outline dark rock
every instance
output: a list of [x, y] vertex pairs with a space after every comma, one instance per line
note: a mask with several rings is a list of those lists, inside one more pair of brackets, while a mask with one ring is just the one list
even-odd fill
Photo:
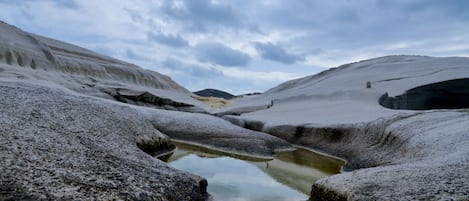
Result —
[[406, 91], [404, 94], [393, 97], [389, 97], [387, 93], [380, 97], [379, 102], [383, 107], [394, 109], [426, 110], [435, 109], [452, 109], [469, 108], [469, 78], [458, 79], [439, 82], [417, 87]]
[[236, 96], [227, 92], [215, 89], [205, 89], [203, 90], [202, 90], [194, 92], [193, 93], [199, 96], [206, 97], [213, 97], [222, 98], [228, 100], [232, 99]]

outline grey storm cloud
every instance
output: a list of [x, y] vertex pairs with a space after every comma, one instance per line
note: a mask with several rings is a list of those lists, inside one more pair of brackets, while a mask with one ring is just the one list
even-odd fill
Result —
[[231, 5], [221, 4], [216, 4], [209, 0], [182, 0], [182, 6], [175, 6], [176, 2], [174, 1], [165, 1], [161, 9], [162, 12], [173, 19], [179, 20], [180, 23], [189, 23], [189, 27], [194, 30], [206, 32], [210, 26], [211, 29], [213, 26], [228, 27], [240, 27], [243, 23], [239, 15], [236, 11]]
[[155, 41], [161, 44], [173, 47], [185, 47], [189, 45], [188, 41], [183, 38], [180, 35], [174, 34], [153, 33], [151, 32], [147, 34], [147, 37], [151, 40]]
[[202, 62], [207, 62], [213, 64], [217, 64], [223, 66], [231, 67], [236, 66], [246, 66], [250, 62], [251, 58], [249, 55], [241, 51], [233, 49], [222, 44], [218, 43], [208, 42], [210, 43], [203, 43], [196, 45], [195, 49], [195, 53], [198, 60]]
[[189, 64], [182, 62], [179, 60], [172, 58], [168, 58], [162, 62], [162, 65], [173, 70], [179, 71], [194, 76], [198, 78], [205, 78], [210, 77], [223, 76], [222, 72], [211, 67], [205, 67], [205, 68], [199, 65], [193, 64]]
[[447, 30], [455, 30], [453, 26], [462, 27], [458, 22], [467, 22], [469, 18], [469, 1], [461, 0], [450, 0], [446, 1], [432, 0], [425, 1], [419, 0], [394, 0], [362, 1], [358, 2], [350, 1], [331, 1], [320, 0], [316, 1], [291, 1], [287, 3], [275, 4], [252, 14], [262, 23], [263, 30], [287, 30], [292, 33], [300, 32], [304, 34], [294, 42], [293, 46], [309, 46], [319, 48], [358, 48], [371, 45], [384, 44], [404, 40], [422, 40], [422, 36], [430, 39], [449, 34]]
[[[228, 1], [214, 0], [186, 0], [130, 1], [120, 0], [110, 5], [108, 1], [46, 0], [24, 0], [20, 1], [0, 0], [0, 16], [1, 20], [30, 32], [78, 44], [98, 52], [123, 59], [130, 59], [140, 65], [157, 64], [169, 57], [179, 59], [166, 61], [167, 66], [180, 67], [177, 73], [181, 74], [185, 70], [195, 76], [221, 75], [224, 67], [235, 67], [249, 66], [238, 71], [275, 72], [293, 74], [311, 74], [322, 68], [339, 65], [353, 60], [393, 54], [417, 54], [433, 56], [469, 56], [469, 25], [469, 0], [363, 0], [359, 1], [343, 0], [296, 0], [292, 1], [278, 0], [259, 1], [245, 0]], [[251, 46], [259, 53], [259, 57], [252, 58], [249, 54], [232, 48], [236, 45], [244, 47]], [[228, 84], [229, 75], [220, 80]], [[253, 43], [253, 41], [268, 41], [272, 43]], [[217, 41], [217, 43], [201, 43], [201, 41]], [[295, 68], [285, 68], [284, 64], [295, 66]], [[162, 45], [148, 45], [148, 42], [157, 43]], [[158, 64], [151, 67], [158, 70]], [[190, 77], [185, 75], [182, 80]], [[307, 62], [300, 62], [307, 58]]]
[[283, 48], [279, 45], [277, 43], [277, 45], [270, 43], [265, 43], [253, 42], [254, 46], [258, 52], [260, 52], [262, 58], [278, 62], [285, 64], [292, 64], [300, 61], [304, 61], [306, 59], [302, 56], [289, 53]]
[[261, 33], [267, 34], [278, 30], [294, 34], [301, 33], [287, 41], [276, 41], [289, 46], [301, 49], [310, 56], [308, 49], [323, 49], [326, 53], [328, 49], [343, 50], [352, 48], [356, 49], [404, 41], [431, 40], [447, 35], [462, 35], [465, 31], [460, 24], [466, 24], [469, 19], [469, 1], [463, 0], [448, 0], [444, 1], [436, 0], [365, 0], [360, 2], [319, 0], [314, 1], [300, 0], [286, 2], [273, 0], [266, 4], [256, 1], [243, 1], [181, 0], [183, 1], [164, 1], [156, 10], [168, 20], [181, 26], [180, 33], [191, 33], [217, 35], [220, 30], [232, 30], [236, 32]]

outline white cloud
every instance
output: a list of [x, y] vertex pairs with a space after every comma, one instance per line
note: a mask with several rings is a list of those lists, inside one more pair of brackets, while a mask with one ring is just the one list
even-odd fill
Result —
[[286, 81], [300, 77], [302, 75], [292, 73], [278, 72], [266, 72], [252, 71], [243, 69], [235, 68], [228, 68], [218, 67], [217, 69], [221, 71], [226, 77], [230, 77], [244, 80], [248, 80], [258, 82], [276, 82], [278, 83]]

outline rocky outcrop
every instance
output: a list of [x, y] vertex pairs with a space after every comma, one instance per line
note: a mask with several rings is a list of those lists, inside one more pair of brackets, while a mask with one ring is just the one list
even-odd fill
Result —
[[359, 169], [322, 179], [314, 184], [311, 193], [311, 200], [467, 200], [469, 191], [468, 179], [469, 175], [466, 171], [469, 167], [469, 134], [466, 127], [469, 123], [469, 111], [465, 110], [458, 111], [439, 111], [429, 112], [412, 115], [401, 115], [386, 119], [381, 119], [366, 125], [360, 133], [353, 133], [354, 138], [353, 143], [342, 141], [335, 143], [329, 143], [329, 151], [344, 153], [352, 167]]
[[156, 111], [145, 108], [141, 108], [141, 113], [146, 115], [149, 120], [151, 121], [155, 128], [165, 133], [173, 139], [192, 142], [191, 143], [209, 147], [216, 150], [221, 150], [227, 152], [233, 152], [242, 155], [254, 156], [262, 158], [272, 158], [272, 155], [277, 151], [292, 149], [291, 145], [282, 139], [260, 132], [253, 131], [236, 126], [220, 118], [204, 114], [199, 114], [171, 111], [164, 111], [162, 110]]
[[127, 106], [111, 104], [107, 101], [72, 95], [65, 89], [57, 89], [18, 82], [0, 82], [0, 143], [0, 170], [0, 194], [2, 199], [27, 200], [107, 200], [111, 199], [124, 200], [205, 200], [207, 194], [205, 190], [207, 183], [203, 178], [173, 169], [150, 155], [165, 150], [171, 146], [169, 138], [154, 128], [150, 121], [133, 109]]
[[[103, 98], [122, 100], [120, 95], [118, 98], [109, 93], [118, 89], [130, 91], [138, 91], [156, 97], [160, 100], [165, 100], [156, 103], [155, 107], [169, 106], [164, 109], [173, 109], [200, 112], [205, 112], [204, 105], [198, 101], [189, 96], [193, 94], [179, 85], [167, 76], [158, 73], [153, 71], [143, 69], [135, 65], [102, 55], [80, 47], [45, 37], [25, 32], [24, 31], [0, 21], [0, 62], [8, 65], [0, 68], [3, 72], [0, 77], [17, 77], [25, 79], [37, 79], [55, 83], [80, 93]], [[172, 107], [175, 105], [179, 106], [183, 105], [186, 107]], [[147, 104], [154, 104], [147, 102], [143, 101]], [[137, 104], [142, 103], [137, 100]]]
[[206, 113], [204, 104], [192, 98], [193, 94], [177, 84], [168, 77], [73, 45], [25, 32], [0, 21], [0, 161], [0, 200], [162, 200], [207, 200], [210, 196], [206, 191], [208, 185], [206, 179], [171, 168], [156, 158], [174, 150], [170, 137], [225, 151], [271, 158], [276, 150], [291, 148], [290, 144], [283, 140], [269, 135], [240, 128], [213, 116], [185, 112]]
[[188, 103], [178, 102], [168, 98], [158, 96], [154, 94], [147, 91], [141, 91], [133, 89], [119, 88], [106, 88], [101, 90], [107, 94], [108, 94], [118, 101], [121, 102], [134, 105], [149, 107], [161, 109], [170, 110], [203, 113], [207, 113], [206, 111], [198, 107], [194, 107], [194, 105], [186, 104]]
[[193, 93], [199, 96], [206, 97], [213, 97], [222, 98], [228, 100], [235, 98], [236, 96], [227, 92], [215, 89], [205, 89], [203, 90], [202, 90], [194, 92]]
[[[312, 187], [310, 200], [466, 200], [469, 193], [469, 176], [464, 169], [468, 169], [469, 141], [468, 131], [465, 125], [469, 125], [469, 113], [467, 109], [453, 110], [457, 108], [467, 108], [467, 78], [469, 74], [469, 59], [460, 57], [439, 58], [418, 56], [387, 56], [340, 66], [315, 75], [286, 82], [257, 96], [233, 101], [231, 105], [218, 113], [225, 119], [237, 125], [271, 134], [294, 144], [298, 144], [346, 159], [345, 172], [319, 180]], [[429, 111], [420, 111], [427, 109], [441, 109]], [[440, 110], [445, 107], [452, 110]], [[387, 92], [388, 96], [381, 96]]]
[[[469, 125], [469, 109], [462, 110], [454, 110], [422, 112], [410, 114], [399, 114], [389, 117], [383, 118], [367, 123], [324, 125], [307, 124], [301, 125], [279, 125], [273, 126], [263, 125], [260, 130], [286, 140], [291, 143], [312, 148], [316, 150], [344, 158], [347, 162], [344, 167], [345, 172], [340, 174], [322, 179], [312, 185], [310, 201], [343, 200], [466, 200], [469, 193], [468, 179], [469, 175], [466, 170], [469, 166], [469, 133], [465, 125]], [[232, 116], [228, 119], [240, 125], [246, 125], [250, 121]]]

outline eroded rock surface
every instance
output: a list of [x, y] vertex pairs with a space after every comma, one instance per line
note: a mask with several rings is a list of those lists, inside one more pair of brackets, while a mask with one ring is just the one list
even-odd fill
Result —
[[[461, 57], [440, 58], [419, 56], [387, 56], [344, 65], [324, 71], [315, 75], [286, 82], [259, 95], [236, 100], [228, 107], [218, 112], [224, 119], [243, 127], [272, 134], [294, 144], [298, 144], [347, 159], [345, 168], [346, 172], [319, 180], [312, 186], [311, 200], [467, 200], [469, 193], [468, 157], [469, 137], [469, 113], [468, 109], [454, 110], [417, 111], [408, 109], [464, 108], [469, 74], [469, 59]], [[410, 98], [414, 107], [404, 107], [399, 110], [382, 107], [379, 100], [386, 92], [391, 98], [406, 93], [417, 96]], [[452, 103], [447, 106], [428, 108], [439, 104], [433, 98]], [[446, 94], [456, 92], [458, 98], [452, 99]], [[396, 104], [400, 107], [406, 104]]]
[[234, 152], [240, 154], [262, 157], [272, 158], [276, 150], [281, 150], [292, 149], [292, 146], [287, 142], [279, 138], [264, 133], [253, 131], [236, 126], [220, 118], [209, 115], [161, 110], [154, 110], [146, 108], [140, 108], [142, 111], [157, 129], [165, 133], [173, 139], [188, 141], [199, 145], [206, 146], [223, 151]]
[[153, 151], [167, 148], [170, 144], [169, 138], [155, 129], [149, 120], [132, 108], [120, 105], [110, 104], [106, 101], [71, 95], [64, 89], [54, 89], [36, 86], [26, 83], [0, 82], [0, 152], [0, 170], [0, 194], [2, 199], [27, 200], [96, 200], [205, 200], [206, 196], [204, 179], [169, 167], [164, 163], [144, 152], [139, 145], [144, 144], [149, 145]]
[[[194, 95], [173, 81], [167, 76], [66, 43], [25, 32], [0, 21], [0, 162], [0, 199], [37, 200], [193, 200], [205, 200], [210, 197], [206, 192], [207, 181], [200, 177], [171, 168], [156, 158], [174, 148], [169, 137], [228, 151], [265, 157], [271, 157], [276, 150], [292, 147], [285, 141], [269, 135], [240, 128], [213, 116], [198, 114], [189, 114], [181, 111], [200, 113], [206, 113], [206, 105], [190, 97]], [[169, 136], [162, 133], [160, 131], [168, 132]], [[177, 110], [171, 112], [165, 110]]]
[[458, 111], [435, 111], [412, 115], [401, 115], [387, 119], [378, 120], [367, 125], [361, 130], [350, 134], [353, 140], [347, 140], [334, 143], [322, 144], [323, 148], [329, 145], [328, 150], [340, 154], [349, 159], [351, 166], [359, 169], [322, 179], [314, 184], [311, 193], [311, 200], [467, 200], [469, 193], [469, 174], [467, 170], [469, 166], [469, 133], [467, 127], [469, 123], [469, 111], [465, 110]]
[[[46, 80], [60, 85], [82, 94], [110, 99], [121, 98], [118, 93], [112, 93], [119, 89], [123, 91], [141, 92], [135, 96], [125, 96], [130, 100], [139, 99], [131, 103], [153, 105], [159, 107], [168, 106], [164, 109], [170, 109], [201, 112], [205, 111], [205, 105], [190, 97], [192, 93], [175, 82], [169, 77], [153, 71], [143, 69], [135, 65], [96, 53], [74, 45], [26, 32], [0, 21], [0, 62], [7, 65], [0, 67], [0, 77]], [[143, 93], [165, 101], [159, 102], [139, 101]], [[183, 105], [187, 107], [176, 107]]]

